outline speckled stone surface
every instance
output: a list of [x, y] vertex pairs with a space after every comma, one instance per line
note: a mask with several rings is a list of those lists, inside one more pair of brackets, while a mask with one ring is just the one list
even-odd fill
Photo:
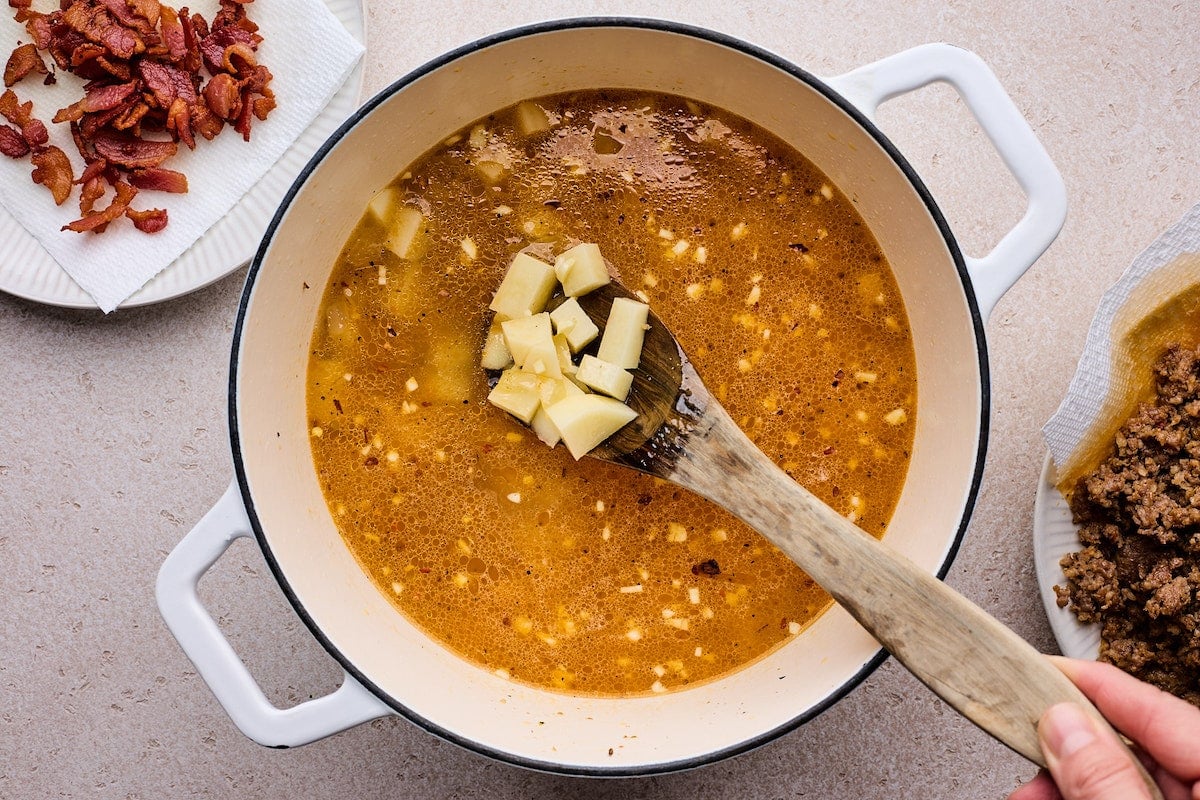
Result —
[[[832, 709], [801, 729], [747, 755], [688, 773], [647, 779], [592, 781], [534, 774], [465, 752], [391, 717], [302, 748], [280, 752], [255, 746], [235, 729], [168, 633], [153, 603], [153, 577], [166, 554], [221, 494], [232, 476], [224, 410], [228, 351], [242, 271], [206, 289], [165, 305], [102, 316], [42, 307], [0, 296], [0, 798], [450, 798], [454, 797], [881, 798], [998, 798], [1034, 773], [1032, 767], [960, 719], [891, 661]], [[1030, 538], [1034, 486], [1044, 451], [1038, 431], [1068, 385], [1095, 302], [1136, 253], [1200, 197], [1200, 4], [1163, 1], [1106, 3], [889, 0], [866, 2], [445, 2], [422, 5], [368, 1], [367, 87], [372, 91], [444, 51], [509, 26], [565, 15], [638, 14], [704, 25], [769, 48], [818, 74], [835, 74], [919, 43], [943, 40], [975, 50], [993, 68], [1060, 168], [1068, 186], [1070, 213], [1061, 238], [1000, 303], [988, 326], [993, 384], [991, 443], [978, 510], [948, 581], [1044, 650], [1055, 647], [1036, 595]], [[983, 253], [1023, 211], [1022, 195], [953, 92], [937, 86], [885, 105], [880, 122], [924, 177], [968, 253]], [[289, 609], [253, 546], [243, 541], [232, 549], [201, 584], [206, 603], [272, 701], [284, 705], [330, 691], [342, 674]]]

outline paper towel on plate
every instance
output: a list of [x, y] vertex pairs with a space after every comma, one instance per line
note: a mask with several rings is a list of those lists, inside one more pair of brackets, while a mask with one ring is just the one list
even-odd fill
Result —
[[[183, 147], [164, 166], [187, 174], [189, 187], [186, 195], [141, 191], [133, 202], [134, 209], [167, 208], [170, 224], [158, 234], [140, 233], [126, 220], [119, 220], [100, 235], [59, 230], [79, 216], [78, 187], [62, 206], [55, 206], [48, 189], [31, 181], [29, 159], [0, 158], [0, 204], [26, 229], [107, 314], [187, 250], [198, 238], [223, 217], [283, 154], [326, 105], [362, 56], [363, 46], [349, 34], [321, 0], [261, 0], [247, 6], [250, 18], [260, 26], [259, 62], [271, 69], [278, 105], [265, 121], [253, 120], [250, 143], [229, 127], [211, 142], [198, 137], [195, 151]], [[81, 98], [83, 81], [59, 70], [57, 84], [45, 87], [35, 74], [13, 87], [21, 101], [34, 101], [34, 116], [47, 124], [52, 142], [72, 158], [76, 178], [84, 168], [66, 125], [49, 123], [57, 110]], [[29, 41], [29, 35], [7, 10], [0, 12], [0, 41], [10, 44]], [[215, 0], [193, 0], [187, 7], [210, 21], [219, 7]]]
[[1200, 205], [1196, 205], [1136, 258], [1121, 277], [1104, 295], [1091, 324], [1081, 358], [1064, 400], [1043, 428], [1043, 435], [1055, 463], [1060, 487], [1068, 485], [1106, 456], [1117, 428], [1130, 416], [1139, 401], [1147, 399], [1152, 389], [1152, 365], [1169, 342], [1179, 341], [1191, 347], [1200, 342]]

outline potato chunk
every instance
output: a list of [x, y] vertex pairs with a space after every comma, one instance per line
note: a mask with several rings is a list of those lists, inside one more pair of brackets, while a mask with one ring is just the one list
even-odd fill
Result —
[[526, 317], [541, 313], [554, 290], [556, 278], [553, 267], [525, 253], [518, 253], [513, 259], [489, 307], [502, 321]]
[[546, 408], [549, 419], [557, 428], [565, 445], [577, 461], [636, 417], [637, 413], [618, 400], [593, 394], [583, 394], [564, 399]]
[[598, 358], [624, 369], [632, 369], [639, 366], [649, 308], [648, 304], [624, 298], [616, 298], [612, 305], [597, 354]]
[[561, 439], [561, 433], [551, 420], [546, 411], [547, 407], [565, 398], [585, 394], [570, 380], [543, 378], [539, 386], [539, 396], [542, 404], [535, 413], [530, 424], [536, 435], [549, 447], [554, 447]]
[[526, 362], [529, 352], [534, 347], [547, 342], [553, 351], [553, 345], [549, 315], [543, 312], [532, 316], [524, 317], [517, 319], [501, 321], [500, 325], [505, 342], [516, 364], [520, 366]]
[[550, 126], [549, 117], [541, 107], [531, 101], [522, 101], [516, 107], [515, 111], [518, 126], [524, 135], [528, 136], [548, 130]]
[[505, 340], [500, 322], [494, 319], [488, 331], [481, 358], [481, 366], [486, 369], [493, 370], [500, 370], [505, 369], [513, 364], [514, 360]]
[[418, 252], [416, 245], [419, 235], [424, 224], [424, 217], [418, 209], [410, 206], [404, 206], [397, 210], [392, 219], [390, 233], [384, 245], [402, 259], [412, 260]]
[[633, 377], [631, 373], [615, 365], [590, 355], [584, 355], [580, 363], [575, 377], [580, 381], [598, 392], [607, 395], [623, 402], [628, 396], [632, 383]]
[[529, 424], [540, 405], [539, 378], [534, 374], [522, 372], [514, 367], [504, 371], [496, 385], [488, 395], [489, 402], [516, 417], [526, 424]]
[[395, 187], [389, 185], [385, 187], [376, 194], [368, 204], [368, 209], [373, 218], [381, 224], [386, 224], [392, 215], [399, 198], [399, 194]]
[[577, 353], [599, 335], [599, 330], [579, 304], [575, 297], [570, 297], [550, 313], [556, 334], [564, 335], [572, 353]]
[[607, 284], [611, 281], [607, 268], [598, 246], [593, 243], [582, 243], [563, 252], [555, 259], [554, 270], [557, 278], [563, 285], [564, 293], [569, 297], [578, 297]]

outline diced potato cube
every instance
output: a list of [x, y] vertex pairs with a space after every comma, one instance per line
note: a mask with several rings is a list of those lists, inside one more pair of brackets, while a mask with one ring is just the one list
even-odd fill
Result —
[[554, 447], [561, 439], [561, 433], [545, 411], [547, 407], [567, 397], [580, 395], [584, 393], [569, 380], [562, 379], [542, 378], [539, 387], [539, 394], [541, 405], [534, 415], [531, 423], [531, 427], [540, 440], [550, 447]]
[[548, 407], [568, 397], [583, 395], [585, 393], [572, 383], [564, 378], [541, 378], [539, 385], [539, 397], [542, 405]]
[[600, 344], [597, 355], [600, 359], [623, 369], [632, 369], [639, 366], [649, 308], [647, 304], [625, 298], [616, 298], [613, 303]]
[[489, 307], [499, 315], [502, 320], [525, 317], [541, 313], [554, 290], [556, 281], [554, 267], [524, 253], [518, 253], [511, 263]]
[[410, 206], [404, 206], [397, 210], [392, 220], [391, 231], [384, 245], [402, 259], [413, 259], [417, 253], [416, 242], [424, 222], [424, 217], [418, 209]]
[[530, 423], [530, 427], [540, 440], [549, 447], [554, 448], [561, 440], [561, 434], [548, 415], [545, 406], [540, 406], [534, 414]]
[[503, 164], [492, 160], [482, 160], [475, 163], [476, 169], [484, 181], [489, 185], [497, 185], [504, 178], [506, 170]]
[[520, 365], [522, 370], [547, 378], [562, 379], [563, 375], [555, 345], [551, 338], [547, 335], [544, 340], [539, 340], [529, 349]]
[[578, 460], [635, 418], [637, 413], [621, 402], [611, 398], [593, 394], [586, 394], [566, 398], [547, 408], [547, 414], [559, 431], [563, 441], [574, 458]]
[[570, 297], [550, 313], [556, 334], [564, 334], [572, 352], [576, 353], [596, 338], [599, 334], [599, 329], [587, 315], [574, 297]]
[[500, 325], [505, 342], [516, 364], [520, 366], [525, 364], [530, 350], [536, 346], [547, 346], [553, 355], [554, 351], [549, 314], [543, 312], [530, 316], [501, 321]]
[[379, 191], [368, 204], [368, 210], [378, 223], [385, 224], [391, 219], [393, 212], [399, 198], [399, 194], [395, 187], [389, 185]]
[[584, 355], [580, 363], [576, 377], [580, 381], [601, 393], [622, 401], [626, 399], [630, 390], [633, 377], [631, 373], [615, 365], [590, 355]]
[[582, 243], [563, 252], [556, 258], [554, 268], [557, 278], [563, 285], [564, 293], [569, 297], [578, 297], [611, 282], [608, 271], [598, 246], [593, 243]]
[[522, 101], [516, 107], [516, 116], [518, 125], [525, 137], [550, 129], [549, 117], [543, 109], [531, 101]]
[[484, 369], [497, 370], [505, 369], [514, 363], [512, 355], [505, 341], [500, 321], [494, 320], [489, 328], [481, 358], [481, 365]]
[[573, 375], [578, 369], [572, 360], [572, 353], [566, 336], [562, 334], [558, 334], [553, 337], [553, 341], [558, 359], [560, 369], [564, 375]]
[[488, 396], [489, 402], [516, 417], [528, 425], [540, 406], [539, 385], [539, 378], [533, 374], [522, 372], [515, 368], [509, 368], [502, 373], [498, 382]]

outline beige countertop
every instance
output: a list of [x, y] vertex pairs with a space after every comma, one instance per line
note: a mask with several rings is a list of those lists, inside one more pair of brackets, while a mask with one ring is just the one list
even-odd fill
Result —
[[[381, 719], [297, 750], [275, 751], [253, 744], [235, 729], [164, 626], [153, 600], [154, 575], [166, 554], [224, 491], [232, 475], [225, 412], [228, 353], [242, 270], [214, 285], [171, 303], [109, 315], [53, 309], [0, 295], [0, 510], [0, 798], [264, 798], [529, 797], [998, 798], [1034, 773], [1032, 767], [959, 718], [890, 660], [845, 699], [804, 727], [746, 755], [690, 772], [646, 779], [601, 781], [547, 776], [501, 765], [435, 739], [398, 718]], [[878, 2], [445, 2], [421, 5], [368, 1], [367, 89], [372, 92], [447, 49], [505, 28], [558, 15], [620, 14], [660, 17], [706, 26], [773, 50], [817, 74], [835, 74], [920, 43], [945, 40], [976, 51], [993, 68], [1063, 173], [1069, 194], [1069, 221], [1055, 245], [1000, 302], [988, 326], [993, 387], [990, 450], [974, 521], [947, 580], [1045, 651], [1055, 647], [1037, 597], [1030, 538], [1034, 490], [1044, 451], [1038, 430], [1064, 393], [1099, 296], [1140, 250], [1200, 199], [1200, 4], [1160, 0], [1112, 3], [885, 0]], [[1018, 219], [1024, 208], [1021, 193], [951, 89], [935, 86], [885, 105], [879, 121], [926, 180], [967, 253], [981, 254]], [[284, 705], [328, 692], [342, 674], [291, 611], [254, 546], [242, 539], [201, 584], [208, 605], [272, 701]]]

